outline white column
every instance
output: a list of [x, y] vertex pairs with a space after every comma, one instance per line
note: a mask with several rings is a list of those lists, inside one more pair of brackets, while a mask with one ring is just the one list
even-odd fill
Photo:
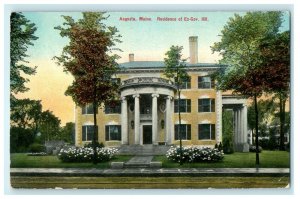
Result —
[[157, 94], [152, 94], [152, 142], [153, 144], [157, 144], [157, 137], [158, 125], [157, 104], [157, 98], [160, 96]]
[[122, 102], [121, 106], [122, 104], [121, 113], [122, 113], [121, 116], [121, 123], [122, 127], [121, 125], [122, 131], [122, 144], [128, 144], [128, 122], [127, 105], [127, 101], [126, 97], [122, 97]]
[[170, 111], [171, 117], [170, 115], [171, 119], [170, 130], [171, 137], [170, 135], [171, 141], [170, 139], [170, 143], [171, 145], [174, 140], [174, 122], [173, 118], [174, 112], [174, 100], [171, 100], [171, 113]]
[[237, 121], [238, 127], [238, 136], [237, 134], [238, 140], [239, 145], [241, 142], [241, 136], [242, 138], [241, 133], [242, 133], [241, 130], [241, 109], [238, 109], [238, 113], [237, 111], [238, 115], [238, 123]]
[[134, 122], [135, 130], [134, 128], [135, 136], [135, 144], [140, 144], [140, 134], [139, 130], [140, 124], [140, 104], [139, 99], [140, 95], [137, 94], [132, 96], [135, 98], [134, 118], [135, 118]]
[[167, 96], [166, 99], [166, 123], [165, 121], [166, 125], [166, 129], [165, 127], [166, 132], [165, 139], [167, 144], [171, 144], [171, 127], [172, 129], [171, 124], [171, 101], [172, 97], [171, 96]]
[[248, 143], [248, 127], [247, 112], [247, 107], [245, 104], [243, 107], [243, 127], [244, 135], [243, 140], [244, 138], [243, 143]]
[[234, 141], [236, 146], [238, 143], [238, 125], [237, 122], [238, 124], [238, 119], [237, 114], [238, 116], [237, 112], [237, 109], [232, 110], [234, 111]]

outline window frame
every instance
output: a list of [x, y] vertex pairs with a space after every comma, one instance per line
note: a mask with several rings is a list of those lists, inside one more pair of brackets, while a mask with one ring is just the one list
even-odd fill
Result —
[[[82, 136], [81, 140], [86, 142], [87, 141], [91, 141], [93, 140], [94, 126], [95, 125], [82, 125]], [[98, 127], [96, 124], [96, 132], [98, 132]], [[98, 136], [98, 133], [97, 134]], [[89, 138], [91, 139], [88, 139]], [[97, 139], [98, 141], [98, 138]]]
[[[181, 111], [179, 112], [184, 113], [191, 113], [191, 99], [180, 99], [181, 102], [183, 102], [185, 103], [180, 105]], [[174, 102], [174, 113], [178, 113], [179, 111], [179, 99], [175, 99]], [[183, 109], [185, 110], [182, 110]]]
[[118, 101], [118, 104], [114, 107], [108, 106], [110, 105], [105, 105], [105, 106], [104, 110], [105, 114], [121, 114], [121, 101]]
[[[215, 112], [215, 98], [199, 98], [198, 101], [198, 112], [201, 113], [211, 113]], [[209, 105], [203, 105], [204, 104], [200, 102], [205, 100], [209, 100]], [[202, 109], [206, 108], [206, 106], [210, 107], [209, 108], [209, 111], [204, 110]]]
[[[191, 124], [181, 124], [181, 128], [183, 128], [180, 130], [183, 130], [184, 128], [185, 132], [183, 132], [181, 131], [182, 136], [183, 135], [185, 134], [185, 138], [182, 138], [182, 140], [191, 140]], [[179, 124], [175, 124], [174, 127], [174, 140], [179, 140], [179, 131], [178, 133], [179, 128]]]
[[[122, 137], [122, 132], [121, 125], [105, 125], [105, 141], [121, 141]], [[110, 137], [114, 137], [110, 134], [115, 132], [111, 131], [112, 127], [116, 129], [117, 129], [117, 133], [116, 137], [118, 138], [115, 139]]]
[[[198, 88], [201, 89], [213, 89], [215, 87], [214, 84], [214, 79], [210, 76], [198, 76]], [[204, 78], [209, 78], [209, 81], [203, 81]], [[205, 85], [207, 84], [208, 86]]]
[[[90, 115], [94, 114], [93, 109], [93, 104], [89, 103], [91, 104], [87, 104], [82, 107], [81, 108], [82, 112], [81, 110], [82, 115]], [[98, 114], [98, 107], [96, 110], [96, 114]]]
[[[190, 76], [182, 82], [183, 83], [179, 85], [179, 89], [184, 89], [182, 90], [187, 89], [191, 89], [191, 77]], [[177, 84], [177, 78], [175, 78], [176, 86]]]
[[[216, 128], [215, 124], [207, 123], [203, 124], [198, 124], [198, 140], [216, 140]], [[201, 128], [202, 125], [209, 125], [209, 138], [201, 138], [202, 133], [203, 135]], [[205, 133], [207, 133], [206, 131]]]

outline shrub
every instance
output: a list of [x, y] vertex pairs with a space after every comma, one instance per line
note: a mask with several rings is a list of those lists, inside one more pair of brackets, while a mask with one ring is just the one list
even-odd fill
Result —
[[35, 143], [34, 143], [30, 145], [29, 148], [29, 152], [34, 153], [38, 153], [45, 152], [45, 146], [41, 144]]
[[230, 154], [234, 153], [234, 148], [232, 140], [228, 139], [229, 138], [224, 138], [223, 141], [223, 150], [225, 154]]
[[[183, 148], [182, 154], [183, 152], [183, 162], [190, 162], [188, 163], [197, 162], [216, 162], [222, 160], [224, 157], [223, 151], [219, 151], [218, 149], [212, 149], [207, 147], [203, 147], [205, 148], [190, 146], [192, 147], [183, 147], [182, 150]], [[167, 152], [166, 156], [167, 158], [168, 159], [175, 162], [180, 162], [180, 147], [171, 147]]]
[[[249, 151], [252, 152], [256, 152], [256, 146], [254, 145], [252, 145], [249, 147]], [[262, 152], [262, 147], [260, 146], [257, 148], [259, 149], [259, 153]]]
[[[61, 161], [66, 162], [90, 162], [93, 160], [94, 152], [93, 148], [89, 147], [70, 147], [72, 148], [65, 149], [61, 149], [61, 150], [58, 155], [58, 157]], [[108, 161], [114, 157], [114, 156], [118, 151], [117, 149], [113, 148], [98, 148], [96, 149], [97, 153], [96, 160], [97, 162], [101, 162]]]
[[[104, 148], [104, 144], [101, 142], [102, 143], [96, 142], [95, 144], [97, 148]], [[93, 144], [92, 143], [88, 143], [84, 145], [84, 148], [93, 148]]]

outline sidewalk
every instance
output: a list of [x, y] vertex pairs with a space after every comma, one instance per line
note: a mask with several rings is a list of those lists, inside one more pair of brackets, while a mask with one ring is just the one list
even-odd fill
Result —
[[258, 168], [260, 169], [252, 168], [209, 168], [205, 169], [201, 168], [165, 168], [161, 169], [141, 168], [112, 169], [99, 169], [65, 168], [11, 168], [10, 171], [11, 176], [63, 176], [74, 177], [78, 176], [101, 177], [177, 177], [182, 176], [197, 177], [201, 176], [206, 177], [218, 177], [222, 176], [233, 177], [271, 177], [290, 176], [290, 168]]

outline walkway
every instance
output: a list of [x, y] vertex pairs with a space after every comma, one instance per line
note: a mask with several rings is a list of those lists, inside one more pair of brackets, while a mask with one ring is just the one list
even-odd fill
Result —
[[147, 177], [146, 176], [152, 177], [159, 176], [159, 177], [166, 176], [177, 176], [175, 177], [184, 176], [204, 176], [208, 177], [219, 176], [230, 176], [234, 177], [241, 176], [249, 177], [256, 176], [254, 177], [262, 176], [266, 177], [268, 176], [273, 177], [286, 176], [290, 176], [290, 168], [261, 168], [257, 169], [253, 168], [211, 168], [207, 169], [199, 168], [165, 168], [161, 169], [143, 168], [137, 168], [115, 169], [94, 169], [60, 168], [11, 168], [10, 171], [11, 176], [75, 176], [94, 176], [96, 177], [101, 176], [105, 177], [116, 176], [124, 177], [137, 176]]
[[134, 156], [134, 157], [129, 160], [129, 161], [124, 164], [125, 168], [146, 168], [150, 167], [150, 163], [153, 158], [153, 156]]

